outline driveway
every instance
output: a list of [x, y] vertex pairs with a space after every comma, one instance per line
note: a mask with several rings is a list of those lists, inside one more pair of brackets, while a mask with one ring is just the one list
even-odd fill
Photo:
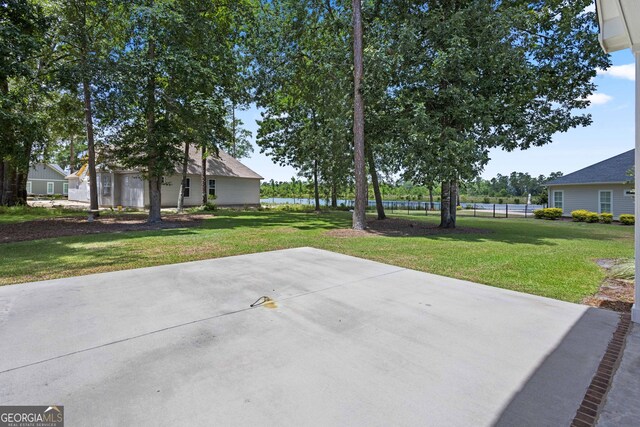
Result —
[[[272, 252], [10, 286], [0, 287], [0, 405], [64, 404], [67, 426], [100, 425], [429, 425], [434, 426], [533, 425], [570, 425], [619, 319], [616, 313], [451, 279], [310, 248], [301, 248]], [[267, 296], [275, 302], [249, 307], [262, 296]]]

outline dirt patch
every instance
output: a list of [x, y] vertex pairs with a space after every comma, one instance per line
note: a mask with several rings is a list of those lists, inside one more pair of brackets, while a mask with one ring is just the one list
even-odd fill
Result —
[[163, 221], [155, 224], [148, 224], [146, 215], [123, 214], [115, 216], [102, 216], [90, 223], [87, 218], [73, 217], [44, 219], [11, 224], [0, 224], [0, 243], [6, 243], [69, 236], [130, 231], [145, 231], [175, 228], [194, 227], [201, 225], [203, 219], [212, 217], [211, 215], [197, 214], [169, 215], [163, 215]]
[[607, 271], [608, 276], [603, 281], [598, 291], [595, 295], [587, 297], [582, 301], [584, 304], [596, 307], [605, 308], [620, 312], [630, 312], [634, 301], [634, 284], [633, 280], [628, 280], [611, 277], [612, 271], [618, 264], [619, 260], [607, 259], [599, 259], [595, 262]]
[[384, 220], [367, 220], [367, 229], [363, 231], [348, 229], [343, 229], [329, 230], [324, 234], [334, 237], [346, 238], [351, 237], [390, 236], [398, 237], [417, 236], [439, 235], [462, 234], [486, 234], [491, 232], [489, 230], [467, 227], [458, 227], [454, 229], [443, 229], [439, 228], [435, 225], [422, 222], [403, 219], [392, 218], [388, 218]]

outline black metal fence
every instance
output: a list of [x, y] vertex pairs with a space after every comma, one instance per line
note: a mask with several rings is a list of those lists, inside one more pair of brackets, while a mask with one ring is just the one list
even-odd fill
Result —
[[[533, 218], [533, 211], [538, 209], [545, 208], [547, 205], [519, 204], [498, 204], [476, 203], [461, 203], [457, 210], [457, 216], [480, 217], [505, 218]], [[390, 213], [405, 213], [409, 215], [421, 214], [422, 215], [440, 215], [440, 202], [406, 201], [383, 201], [383, 205], [386, 211]], [[369, 209], [376, 209], [375, 201], [369, 201], [368, 205]], [[346, 206], [353, 207], [354, 201], [347, 201]]]

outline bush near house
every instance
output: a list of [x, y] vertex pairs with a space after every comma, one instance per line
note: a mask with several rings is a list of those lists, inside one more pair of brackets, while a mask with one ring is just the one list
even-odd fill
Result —
[[585, 219], [585, 222], [590, 223], [596, 223], [600, 221], [600, 218], [598, 214], [594, 212], [588, 212]]
[[631, 214], [622, 214], [619, 219], [621, 224], [626, 225], [634, 225], [635, 223], [635, 216]]
[[612, 223], [613, 219], [613, 214], [609, 213], [602, 213], [600, 216], [600, 221], [603, 223], [608, 224]]
[[571, 215], [574, 222], [585, 222], [588, 214], [590, 213], [589, 211], [582, 209], [578, 210], [571, 211]]
[[558, 208], [545, 208], [543, 209], [539, 209], [534, 211], [534, 217], [538, 219], [542, 219], [553, 220], [559, 219], [562, 215], [562, 209]]
[[610, 224], [613, 219], [613, 215], [610, 213], [603, 213], [599, 215], [595, 212], [590, 211], [581, 209], [579, 210], [575, 210], [571, 212], [572, 217], [574, 222], [581, 222], [594, 223], [601, 222], [606, 224]]

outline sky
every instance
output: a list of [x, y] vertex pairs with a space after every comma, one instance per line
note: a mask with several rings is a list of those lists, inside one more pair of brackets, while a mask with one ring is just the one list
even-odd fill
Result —
[[[591, 106], [584, 111], [592, 115], [593, 123], [588, 127], [575, 128], [565, 133], [554, 135], [553, 142], [542, 147], [536, 147], [521, 151], [507, 152], [500, 150], [491, 150], [490, 159], [481, 176], [490, 179], [498, 174], [507, 175], [513, 171], [529, 173], [533, 176], [544, 175], [559, 171], [567, 174], [634, 148], [634, 59], [630, 49], [611, 54], [612, 68], [599, 72], [595, 79], [597, 90], [590, 98]], [[253, 156], [241, 161], [266, 179], [264, 180], [287, 181], [297, 176], [297, 171], [289, 166], [284, 167], [274, 164], [270, 158], [260, 153], [260, 149], [255, 144], [255, 137], [258, 127], [256, 120], [260, 120], [260, 112], [253, 106], [247, 110], [238, 113], [238, 117], [244, 122], [244, 127], [252, 132]]]

